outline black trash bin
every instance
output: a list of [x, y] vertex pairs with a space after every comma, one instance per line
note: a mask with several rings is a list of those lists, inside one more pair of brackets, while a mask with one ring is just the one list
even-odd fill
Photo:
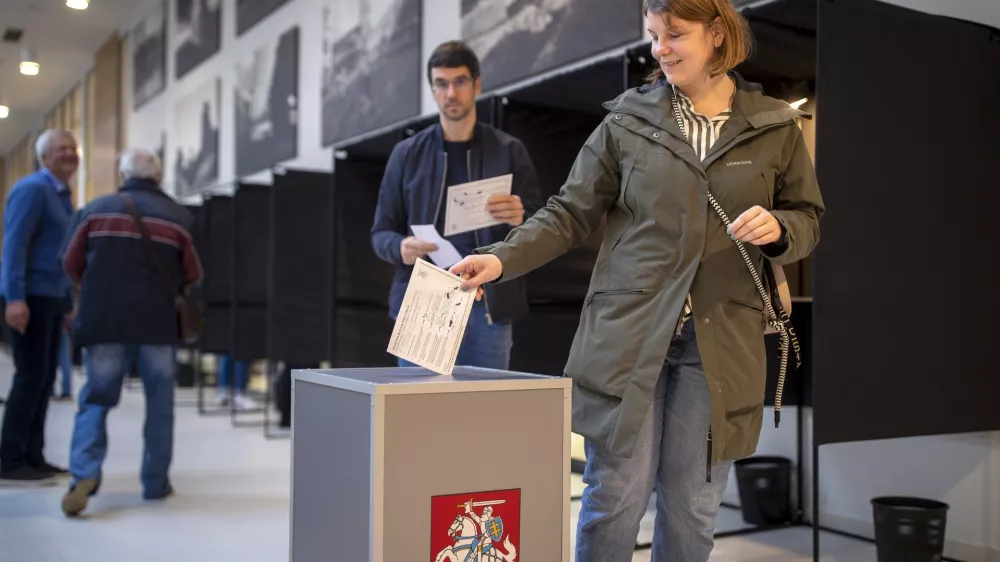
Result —
[[735, 467], [743, 519], [748, 524], [763, 526], [784, 524], [791, 522], [791, 479], [792, 461], [788, 458], [773, 456], [756, 456], [735, 461]]
[[938, 501], [913, 497], [887, 496], [872, 499], [878, 562], [939, 562], [943, 556], [946, 520], [949, 505]]

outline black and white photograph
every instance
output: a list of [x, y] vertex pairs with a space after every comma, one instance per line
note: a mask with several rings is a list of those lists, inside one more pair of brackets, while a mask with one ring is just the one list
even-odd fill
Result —
[[328, 0], [323, 13], [323, 69], [322, 90], [323, 146], [330, 146], [363, 134], [416, 116], [420, 113], [421, 75], [421, 0]]
[[133, 97], [133, 110], [138, 109], [165, 89], [166, 77], [166, 2], [159, 2], [132, 30], [130, 38], [132, 53]]
[[295, 27], [287, 31], [276, 40], [256, 50], [237, 64], [234, 97], [235, 116], [236, 174], [242, 176], [267, 169], [273, 165], [295, 157], [297, 148], [298, 112], [298, 62], [299, 28]]
[[199, 190], [217, 183], [219, 174], [219, 133], [221, 90], [221, 81], [217, 78], [213, 78], [188, 94], [178, 99], [175, 110], [174, 143], [175, 150], [174, 171], [175, 194], [179, 197], [190, 195]]
[[172, 43], [176, 45], [175, 58], [175, 77], [179, 79], [218, 52], [221, 44], [221, 0], [176, 0], [176, 29]]
[[241, 35], [249, 29], [264, 19], [281, 6], [287, 3], [289, 0], [236, 0], [236, 36]]
[[483, 89], [487, 91], [515, 82], [641, 39], [641, 13], [639, 0], [462, 0], [462, 37], [480, 57]]

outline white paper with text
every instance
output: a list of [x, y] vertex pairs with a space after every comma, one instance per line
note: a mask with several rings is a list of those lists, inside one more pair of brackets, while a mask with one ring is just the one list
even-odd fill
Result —
[[493, 218], [487, 209], [487, 200], [494, 195], [511, 195], [513, 174], [506, 175], [450, 186], [448, 189], [445, 220], [445, 236], [449, 236], [499, 224], [500, 222]]
[[413, 269], [387, 349], [390, 354], [440, 374], [451, 375], [473, 304], [476, 291], [463, 291], [461, 278], [418, 258]]

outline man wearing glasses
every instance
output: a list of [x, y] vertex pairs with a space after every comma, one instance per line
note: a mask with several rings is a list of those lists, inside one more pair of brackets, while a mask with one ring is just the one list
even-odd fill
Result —
[[[397, 144], [391, 154], [382, 181], [371, 234], [373, 249], [380, 258], [397, 266], [390, 294], [390, 316], [396, 319], [415, 261], [438, 249], [436, 245], [413, 236], [409, 225], [434, 225], [443, 236], [447, 190], [450, 186], [509, 174], [513, 175], [511, 195], [493, 195], [487, 201], [487, 210], [500, 224], [446, 237], [462, 256], [471, 255], [474, 249], [504, 240], [511, 228], [520, 225], [542, 205], [538, 177], [526, 149], [521, 141], [484, 123], [478, 122], [475, 102], [482, 89], [477, 55], [466, 45], [455, 40], [439, 45], [429, 57], [427, 74], [440, 114], [439, 122]], [[474, 305], [455, 364], [507, 370], [512, 342], [512, 321], [527, 312], [526, 291], [523, 278], [485, 287], [484, 297]], [[412, 365], [399, 359], [400, 366]]]

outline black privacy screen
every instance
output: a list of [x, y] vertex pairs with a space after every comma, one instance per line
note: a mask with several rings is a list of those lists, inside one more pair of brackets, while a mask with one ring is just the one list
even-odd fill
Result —
[[234, 196], [235, 216], [234, 280], [236, 337], [234, 355], [237, 359], [247, 361], [265, 357], [267, 349], [267, 284], [270, 265], [269, 252], [270, 224], [269, 202], [271, 186], [240, 183]]
[[394, 324], [388, 315], [388, 298], [395, 267], [376, 256], [369, 239], [377, 202], [379, 189], [389, 153], [385, 153], [383, 158], [369, 157], [338, 160], [335, 165], [334, 180], [335, 197], [336, 263], [336, 299], [334, 308], [336, 332], [335, 361], [337, 367], [388, 366], [394, 364], [395, 358], [385, 352]]
[[336, 196], [337, 277], [336, 281], [338, 306], [352, 305], [388, 307], [388, 297], [395, 267], [377, 257], [372, 248], [370, 235], [376, 208], [381, 180], [385, 169], [385, 162], [347, 159], [336, 162], [334, 189]]
[[921, 13], [870, 0], [821, 0], [817, 124], [817, 167], [827, 208], [816, 258], [815, 383], [815, 430], [818, 443], [995, 430], [1000, 429], [1000, 380], [995, 356], [996, 330], [988, 327], [1000, 309], [995, 244], [995, 214], [1000, 205], [1000, 161], [996, 139], [1000, 116], [1000, 45], [996, 29]]
[[204, 269], [203, 294], [205, 305], [205, 321], [201, 341], [201, 350], [210, 353], [231, 353], [233, 349], [231, 305], [232, 307], [233, 260], [233, 235], [234, 217], [233, 198], [226, 196], [211, 196], [205, 200], [202, 211], [203, 221], [201, 256]]
[[276, 176], [271, 195], [272, 290], [269, 312], [271, 318], [269, 335], [272, 359], [301, 364], [313, 364], [330, 359], [332, 355], [333, 237], [333, 194], [330, 174], [290, 171]]

